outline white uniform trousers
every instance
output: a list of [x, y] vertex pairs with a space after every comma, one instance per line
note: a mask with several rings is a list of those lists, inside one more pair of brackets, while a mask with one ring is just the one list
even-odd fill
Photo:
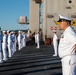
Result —
[[12, 45], [8, 44], [8, 57], [12, 57], [12, 53], [11, 46]]
[[58, 47], [57, 41], [53, 43], [54, 48], [54, 52], [57, 57], [57, 45]]
[[2, 57], [2, 52], [0, 52], [0, 63], [2, 63], [3, 62]]
[[20, 41], [18, 41], [18, 48], [20, 51], [22, 47]]
[[76, 75], [76, 55], [71, 55], [71, 59], [70, 63], [71, 67], [70, 75]]
[[16, 42], [14, 42], [14, 52], [16, 52]]
[[13, 41], [12, 43], [12, 56], [14, 54], [15, 50], [15, 45]]
[[37, 48], [40, 48], [39, 42], [37, 42]]
[[[76, 75], [76, 63], [71, 65], [71, 56], [64, 56], [66, 57], [62, 58], [61, 62], [62, 60], [62, 74], [65, 75]], [[76, 61], [76, 60], [75, 59], [75, 61]]]
[[23, 46], [23, 39], [21, 39], [21, 42], [19, 39], [19, 44], [22, 50]]
[[6, 45], [5, 43], [2, 43], [2, 47], [3, 55], [3, 60], [7, 61], [5, 60], [7, 60], [7, 56]]
[[22, 43], [23, 47], [25, 47], [25, 41], [26, 40], [22, 39], [23, 42]]
[[20, 33], [18, 36], [18, 49], [21, 50], [22, 46], [22, 42], [21, 35]]
[[12, 57], [14, 53], [13, 46], [13, 42], [11, 42], [11, 53]]

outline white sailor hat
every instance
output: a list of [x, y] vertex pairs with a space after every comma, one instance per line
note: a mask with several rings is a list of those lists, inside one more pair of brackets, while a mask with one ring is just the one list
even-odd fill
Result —
[[2, 31], [4, 33], [7, 31]]
[[14, 33], [12, 30], [11, 33]]
[[22, 32], [20, 30], [17, 32]]
[[61, 22], [66, 21], [71, 22], [72, 20], [73, 19], [65, 16], [59, 15], [59, 20], [56, 22]]
[[10, 32], [8, 29], [7, 32]]

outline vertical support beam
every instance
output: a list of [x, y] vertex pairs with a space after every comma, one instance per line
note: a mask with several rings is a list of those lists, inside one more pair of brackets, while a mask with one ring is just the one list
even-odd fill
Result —
[[40, 21], [39, 23], [40, 19], [39, 16], [40, 18], [39, 8], [39, 4], [37, 4], [34, 0], [30, 0], [30, 29], [32, 32], [32, 33], [38, 30], [39, 30], [39, 29], [40, 24], [39, 26]]
[[44, 24], [42, 24], [43, 36], [44, 42], [45, 40], [45, 36], [47, 36], [47, 8], [46, 10], [47, 6], [47, 2], [46, 1], [48, 0], [43, 0], [43, 11], [42, 9], [43, 13], [43, 17], [42, 15], [43, 19], [42, 17], [43, 21], [42, 23]]

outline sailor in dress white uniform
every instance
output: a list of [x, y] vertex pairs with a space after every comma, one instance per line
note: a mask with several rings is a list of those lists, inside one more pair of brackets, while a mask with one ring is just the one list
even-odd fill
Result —
[[70, 26], [71, 22], [72, 19], [61, 15], [59, 15], [59, 21], [58, 19], [59, 25], [59, 26], [63, 31], [64, 29], [64, 31], [61, 37], [59, 44], [59, 49], [58, 47], [59, 54], [60, 59], [61, 57], [62, 67], [62, 71], [63, 75], [76, 75], [76, 34], [74, 29]]

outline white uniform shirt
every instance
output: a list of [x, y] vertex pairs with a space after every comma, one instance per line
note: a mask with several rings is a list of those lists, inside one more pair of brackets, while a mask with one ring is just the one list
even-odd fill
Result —
[[21, 43], [21, 34], [19, 34], [18, 37], [18, 42]]
[[39, 43], [39, 34], [37, 34], [36, 37], [36, 42]]
[[3, 44], [6, 45], [6, 34], [4, 34], [3, 37]]
[[76, 43], [76, 34], [74, 30], [72, 30], [74, 29], [69, 26], [64, 32], [62, 36], [61, 37], [59, 45], [59, 50], [58, 48], [59, 54], [59, 56], [62, 58], [69, 55], [75, 54], [74, 50], [74, 46]]
[[11, 44], [11, 34], [9, 34], [8, 37], [8, 44]]
[[35, 34], [35, 43], [37, 43], [37, 34]]

